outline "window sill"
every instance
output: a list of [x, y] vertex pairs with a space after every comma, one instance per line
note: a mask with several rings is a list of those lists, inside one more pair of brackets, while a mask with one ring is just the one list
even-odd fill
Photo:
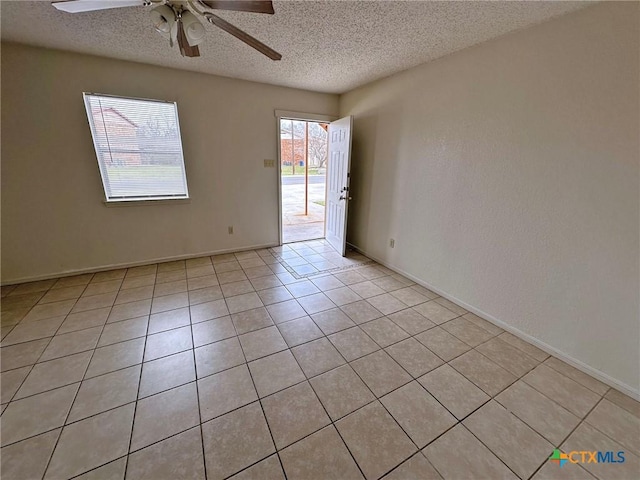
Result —
[[129, 207], [138, 206], [161, 205], [191, 204], [191, 198], [167, 198], [165, 199], [156, 199], [134, 200], [124, 200], [110, 201], [104, 200], [103, 202], [106, 207]]

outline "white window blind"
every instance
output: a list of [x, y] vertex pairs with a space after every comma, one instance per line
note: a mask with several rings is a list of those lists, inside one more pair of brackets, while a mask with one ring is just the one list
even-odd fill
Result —
[[84, 99], [106, 197], [108, 202], [184, 198], [188, 198], [188, 192], [176, 103], [160, 101], [126, 98], [104, 95], [84, 93]]

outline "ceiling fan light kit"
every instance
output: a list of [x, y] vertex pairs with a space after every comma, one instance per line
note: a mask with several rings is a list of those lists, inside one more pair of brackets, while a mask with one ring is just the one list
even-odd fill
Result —
[[190, 46], [195, 46], [201, 44], [204, 40], [206, 31], [204, 27], [193, 13], [189, 11], [184, 11], [181, 15], [181, 19], [188, 42]]
[[172, 8], [166, 5], [161, 5], [151, 10], [150, 15], [152, 23], [157, 32], [164, 36], [169, 37], [172, 28], [175, 23], [175, 14]]
[[52, 4], [58, 10], [69, 13], [79, 13], [116, 8], [138, 6], [155, 6], [150, 12], [151, 22], [155, 30], [170, 41], [170, 47], [176, 42], [182, 55], [188, 57], [200, 57], [198, 46], [204, 42], [206, 31], [197, 14], [219, 28], [224, 30], [258, 51], [273, 60], [280, 60], [282, 56], [277, 52], [245, 32], [218, 16], [206, 10], [224, 10], [270, 14], [274, 13], [272, 2], [268, 0], [251, 1], [247, 0], [53, 0]]

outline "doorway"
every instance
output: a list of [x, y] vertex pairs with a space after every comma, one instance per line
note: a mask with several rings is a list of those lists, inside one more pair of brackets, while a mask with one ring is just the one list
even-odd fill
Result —
[[280, 175], [282, 242], [287, 243], [320, 239], [325, 237], [326, 176], [328, 159], [328, 129], [329, 123], [325, 122], [287, 118], [280, 118], [279, 127], [280, 149]]

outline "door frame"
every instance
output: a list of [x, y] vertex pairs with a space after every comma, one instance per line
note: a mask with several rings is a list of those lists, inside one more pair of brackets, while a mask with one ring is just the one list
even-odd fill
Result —
[[340, 117], [329, 115], [308, 113], [282, 110], [276, 109], [274, 113], [276, 118], [277, 152], [276, 166], [277, 174], [278, 196], [278, 245], [283, 246], [282, 200], [281, 167], [281, 152], [280, 123], [282, 119], [305, 121], [327, 123], [331, 123]]

